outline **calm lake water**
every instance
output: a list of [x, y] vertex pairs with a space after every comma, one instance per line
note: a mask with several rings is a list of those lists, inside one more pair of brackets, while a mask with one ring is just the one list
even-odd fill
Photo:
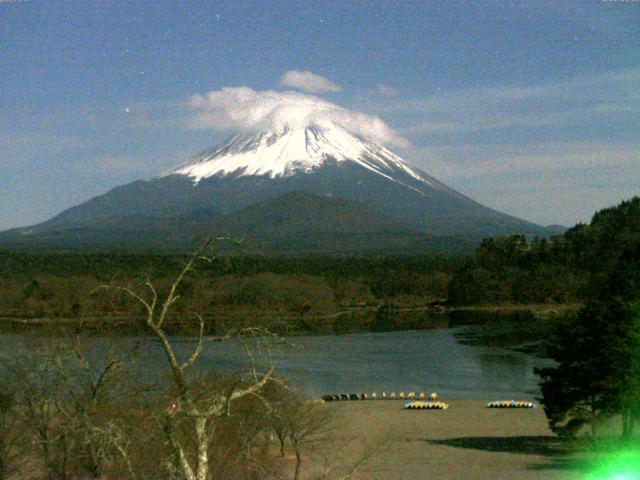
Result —
[[[303, 337], [288, 337], [294, 346], [280, 344], [272, 345], [271, 352], [277, 373], [307, 394], [315, 397], [330, 393], [413, 391], [437, 392], [444, 398], [496, 399], [501, 398], [533, 399], [539, 392], [533, 367], [549, 365], [548, 360], [501, 348], [460, 344], [455, 335], [461, 327], [426, 330]], [[115, 344], [128, 349], [137, 346], [137, 361], [147, 376], [164, 370], [165, 362], [159, 343], [151, 337], [133, 337], [111, 338], [100, 337], [92, 339], [94, 351], [99, 351]], [[239, 371], [248, 365], [246, 353], [238, 342], [208, 342], [196, 366], [202, 369], [220, 369], [226, 371]], [[34, 348], [33, 339], [23, 335], [0, 335], [0, 352], [7, 354], [12, 350]], [[178, 353], [185, 358], [194, 345], [186, 339], [177, 344]]]
[[[329, 393], [412, 391], [435, 391], [450, 398], [532, 398], [538, 394], [537, 377], [533, 372], [533, 367], [548, 365], [550, 361], [500, 348], [463, 345], [456, 339], [454, 327], [428, 330], [377, 333], [363, 333], [346, 335], [290, 338], [295, 347], [278, 347], [273, 353], [273, 360], [279, 374], [310, 395], [318, 396]], [[208, 350], [203, 357], [204, 362], [217, 366], [233, 366], [221, 351], [214, 348]], [[236, 362], [241, 361], [241, 357], [235, 357]]]

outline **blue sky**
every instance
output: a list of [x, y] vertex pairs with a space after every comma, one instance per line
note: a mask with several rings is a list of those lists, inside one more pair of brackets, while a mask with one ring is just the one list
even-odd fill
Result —
[[78, 1], [0, 0], [0, 229], [36, 223], [118, 185], [164, 171], [218, 141], [229, 132], [218, 124], [194, 129], [187, 103], [192, 96], [229, 87], [247, 87], [257, 92], [291, 89], [281, 83], [286, 71], [310, 72], [336, 87], [314, 91], [314, 95], [352, 111], [378, 116], [407, 143], [390, 146], [403, 158], [456, 189], [489, 206], [542, 224], [587, 222], [594, 211], [640, 193], [640, 1], [468, 1], [256, 2]]

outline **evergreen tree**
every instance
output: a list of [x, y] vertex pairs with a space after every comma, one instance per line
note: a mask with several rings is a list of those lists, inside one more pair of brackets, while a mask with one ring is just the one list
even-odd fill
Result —
[[617, 386], [619, 402], [619, 409], [622, 421], [622, 434], [625, 438], [633, 436], [634, 425], [640, 418], [640, 301], [633, 303], [630, 308], [631, 320], [630, 326], [625, 341], [620, 347], [619, 355], [624, 367]]
[[591, 423], [594, 435], [597, 417], [621, 415], [623, 436], [632, 436], [634, 424], [640, 415], [640, 198], [637, 197], [614, 208], [597, 212], [589, 228], [578, 228], [564, 236], [577, 245], [576, 236], [583, 242], [580, 263], [592, 273], [587, 291], [589, 298], [577, 316], [560, 327], [548, 347], [548, 354], [557, 362], [557, 366], [538, 370], [541, 379], [542, 399], [551, 428], [558, 433], [572, 433], [585, 423]]
[[562, 324], [548, 345], [548, 355], [557, 362], [557, 366], [535, 370], [541, 378], [542, 401], [551, 429], [558, 434], [572, 434], [585, 424], [591, 424], [592, 435], [596, 435], [597, 420], [601, 417], [617, 413], [620, 407], [625, 378], [629, 369], [628, 349], [622, 347], [628, 344], [629, 325], [630, 319], [628, 306], [619, 300], [613, 300], [606, 302], [593, 301], [584, 306], [577, 315]]

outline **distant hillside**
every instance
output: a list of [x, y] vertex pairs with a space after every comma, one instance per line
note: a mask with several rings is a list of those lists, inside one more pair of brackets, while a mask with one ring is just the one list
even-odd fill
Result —
[[[452, 303], [463, 304], [492, 304], [504, 302], [527, 303], [559, 302], [564, 303], [580, 302], [591, 295], [590, 289], [597, 287], [607, 289], [612, 278], [621, 278], [619, 283], [640, 286], [640, 197], [635, 197], [614, 207], [604, 209], [596, 213], [589, 225], [579, 224], [567, 230], [564, 234], [547, 239], [528, 241], [522, 236], [515, 236], [485, 239], [470, 258], [457, 270], [449, 286], [449, 298]], [[633, 291], [625, 293], [633, 296]]]
[[[124, 253], [148, 252], [165, 253], [187, 252], [210, 235], [230, 236], [244, 240], [244, 247], [229, 243], [221, 245], [222, 251], [274, 255], [335, 254], [384, 254], [401, 255], [424, 254], [458, 254], [471, 252], [480, 241], [481, 237], [461, 237], [431, 236], [410, 228], [361, 204], [332, 196], [323, 196], [300, 192], [293, 192], [251, 205], [233, 213], [222, 215], [213, 209], [199, 207], [180, 214], [159, 216], [148, 214], [106, 216], [92, 219], [89, 223], [69, 226], [66, 222], [37, 226], [27, 230], [21, 229], [0, 234], [0, 246], [26, 251], [100, 252], [117, 251]], [[19, 242], [14, 241], [16, 236], [20, 236]]]
[[329, 196], [322, 196], [301, 192], [294, 192], [255, 204], [221, 218], [215, 224], [221, 232], [236, 235], [248, 235], [254, 238], [273, 238], [297, 236], [309, 236], [327, 234], [367, 234], [371, 235], [388, 234], [397, 234], [412, 235], [418, 232], [359, 203]]

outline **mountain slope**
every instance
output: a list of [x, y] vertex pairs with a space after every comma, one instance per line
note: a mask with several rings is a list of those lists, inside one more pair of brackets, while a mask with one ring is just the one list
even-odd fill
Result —
[[[384, 147], [329, 123], [300, 129], [284, 129], [234, 136], [221, 146], [202, 152], [187, 163], [151, 180], [132, 182], [67, 210], [41, 225], [0, 233], [0, 245], [61, 244], [86, 248], [92, 244], [125, 247], [133, 244], [171, 247], [177, 245], [186, 248], [203, 232], [214, 230], [241, 230], [253, 236], [274, 239], [280, 234], [295, 235], [296, 228], [304, 226], [299, 232], [331, 232], [349, 235], [356, 232], [345, 230], [330, 213], [335, 209], [354, 226], [360, 225], [351, 205], [358, 204], [370, 231], [384, 231], [391, 224], [398, 226], [395, 235], [458, 236], [478, 237], [519, 233], [544, 236], [549, 235], [545, 228], [496, 211], [475, 202], [408, 164]], [[249, 224], [247, 215], [259, 219], [272, 219]], [[231, 215], [252, 206], [257, 208], [236, 216]], [[312, 196], [288, 196], [295, 192], [302, 192]], [[334, 204], [322, 200], [334, 197]], [[270, 202], [279, 196], [286, 200]]]
[[293, 192], [252, 205], [223, 217], [213, 222], [212, 231], [238, 238], [250, 239], [247, 248], [277, 254], [326, 253], [401, 253], [422, 252], [433, 250], [435, 243], [418, 232], [390, 219], [363, 205], [336, 197], [320, 196], [302, 192]]
[[405, 226], [388, 218], [362, 205], [339, 198], [331, 197], [324, 197], [302, 192], [294, 192], [255, 204], [221, 218], [213, 223], [213, 227], [223, 234], [249, 236], [253, 238], [274, 238], [296, 236], [311, 236], [325, 233], [336, 234], [360, 234], [365, 235], [395, 233], [407, 235], [415, 233]]

